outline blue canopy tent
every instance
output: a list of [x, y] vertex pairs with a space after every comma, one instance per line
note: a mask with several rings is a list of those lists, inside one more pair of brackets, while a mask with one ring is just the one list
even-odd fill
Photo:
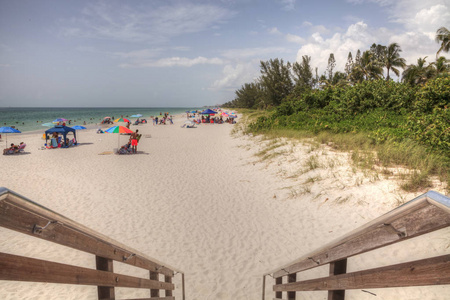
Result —
[[207, 115], [213, 114], [217, 114], [217, 112], [210, 109], [206, 109], [205, 111], [201, 112], [201, 114], [209, 114]]
[[74, 136], [74, 137], [76, 141], [76, 129], [74, 129], [70, 127], [59, 125], [56, 126], [45, 131], [46, 139], [46, 143], [49, 138], [49, 134], [57, 133], [62, 135], [63, 137], [63, 142], [66, 141], [66, 137], [68, 133], [72, 132]]

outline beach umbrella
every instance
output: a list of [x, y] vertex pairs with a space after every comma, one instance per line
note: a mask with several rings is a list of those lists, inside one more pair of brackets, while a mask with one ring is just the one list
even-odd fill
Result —
[[141, 114], [136, 114], [131, 116], [132, 117], [137, 117], [138, 118], [144, 116]]
[[[73, 129], [78, 130], [85, 130], [86, 128], [86, 127], [78, 125], [76, 125], [72, 127]], [[78, 139], [77, 137], [77, 141], [78, 143]]]
[[63, 118], [62, 118], [58, 118], [54, 120], [53, 123], [64, 122], [68, 120]]
[[7, 145], [7, 134], [10, 133], [21, 133], [20, 131], [14, 128], [10, 127], [0, 127], [0, 133], [6, 133], [6, 147]]
[[216, 114], [217, 112], [210, 109], [207, 109], [202, 112], [201, 113], [201, 114], [205, 114], [212, 115]]
[[113, 121], [116, 122], [126, 122], [126, 123], [130, 122], [130, 120], [125, 118], [119, 118]]
[[[127, 128], [128, 127], [120, 126], [114, 126], [105, 130], [105, 133], [133, 133], [133, 131]], [[120, 134], [118, 137], [118, 148], [120, 148]]]

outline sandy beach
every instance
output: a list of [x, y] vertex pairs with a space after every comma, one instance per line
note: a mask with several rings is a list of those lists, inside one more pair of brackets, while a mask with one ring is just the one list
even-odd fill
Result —
[[[233, 299], [252, 300], [261, 298], [262, 275], [330, 242], [423, 193], [407, 193], [399, 189], [398, 182], [353, 168], [348, 154], [334, 151], [329, 147], [285, 140], [269, 141], [232, 131], [239, 124], [201, 125], [194, 129], [181, 128], [186, 116], [177, 114], [172, 125], [146, 125], [131, 126], [132, 130], [138, 129], [142, 135], [136, 155], [114, 155], [112, 150], [127, 141], [128, 136], [113, 134], [96, 134], [97, 127], [77, 132], [79, 145], [68, 149], [41, 149], [44, 143], [41, 132], [8, 135], [8, 143], [26, 142], [25, 154], [1, 157], [1, 185], [73, 220], [185, 272], [186, 298], [193, 300]], [[391, 246], [349, 261], [349, 271], [403, 262], [450, 253], [450, 229], [443, 229], [424, 237], [410, 240], [397, 246]], [[93, 256], [0, 228], [0, 252], [27, 256], [88, 267], [96, 266]], [[97, 299], [97, 287], [0, 281], [0, 299]], [[348, 299], [448, 299], [450, 286], [370, 290], [374, 295], [360, 290], [348, 291]], [[117, 299], [149, 297], [148, 290], [116, 289]], [[326, 292], [305, 293], [301, 299], [326, 299]], [[147, 273], [137, 274], [125, 266], [115, 264], [115, 271], [146, 277]], [[180, 299], [181, 278], [175, 275], [175, 298]], [[272, 299], [272, 278], [267, 278], [266, 299]], [[437, 182], [433, 190], [445, 194], [445, 186]], [[277, 155], [264, 158], [261, 151], [266, 150]], [[271, 151], [267, 150], [274, 142], [283, 144]]]

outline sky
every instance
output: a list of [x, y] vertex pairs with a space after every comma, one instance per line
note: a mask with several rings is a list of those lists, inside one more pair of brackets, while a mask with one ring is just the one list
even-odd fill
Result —
[[235, 99], [235, 91], [244, 84], [254, 82], [260, 75], [260, 62], [278, 58], [293, 63], [305, 55], [311, 56], [312, 68], [318, 67], [319, 76], [324, 73], [330, 53], [334, 53], [337, 70], [343, 71], [349, 51], [355, 56], [357, 50], [367, 51], [373, 43], [387, 45], [394, 42], [398, 43], [408, 64], [415, 63], [419, 57], [428, 56], [427, 61], [434, 62], [439, 45], [434, 41], [436, 30], [443, 26], [450, 29], [450, 0], [317, 0], [313, 1], [291, 0], [206, 0], [202, 1], [182, 0], [87, 1], [37, 0], [0, 0], [0, 107], [192, 107], [222, 104]]

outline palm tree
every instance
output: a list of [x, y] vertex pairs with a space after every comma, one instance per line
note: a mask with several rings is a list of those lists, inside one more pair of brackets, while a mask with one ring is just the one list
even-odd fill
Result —
[[373, 79], [378, 79], [382, 77], [383, 72], [382, 67], [380, 63], [374, 56], [370, 51], [365, 51], [362, 55], [360, 59], [360, 63], [355, 65], [349, 78], [353, 78], [353, 81], [361, 82], [364, 78], [366, 80]]
[[448, 73], [450, 70], [450, 60], [447, 59], [443, 56], [442, 56], [438, 58], [434, 64], [434, 66], [436, 70], [437, 75], [444, 73]]
[[403, 70], [406, 66], [406, 62], [405, 59], [400, 57], [400, 52], [402, 52], [401, 48], [400, 47], [397, 43], [391, 43], [387, 48], [384, 57], [384, 65], [387, 69], [387, 76], [386, 78], [387, 82], [390, 78], [390, 77], [389, 73], [391, 69], [398, 77], [400, 73], [397, 67], [401, 67]]
[[437, 43], [441, 43], [441, 47], [439, 49], [436, 54], [436, 58], [438, 58], [439, 54], [441, 51], [448, 52], [450, 49], [450, 32], [447, 28], [443, 27], [442, 27], [437, 30], [435, 39]]
[[402, 81], [408, 83], [412, 85], [422, 85], [426, 83], [430, 78], [434, 77], [437, 69], [433, 68], [433, 64], [428, 64], [426, 67], [426, 57], [417, 59], [417, 65], [412, 64], [408, 66], [402, 74]]

